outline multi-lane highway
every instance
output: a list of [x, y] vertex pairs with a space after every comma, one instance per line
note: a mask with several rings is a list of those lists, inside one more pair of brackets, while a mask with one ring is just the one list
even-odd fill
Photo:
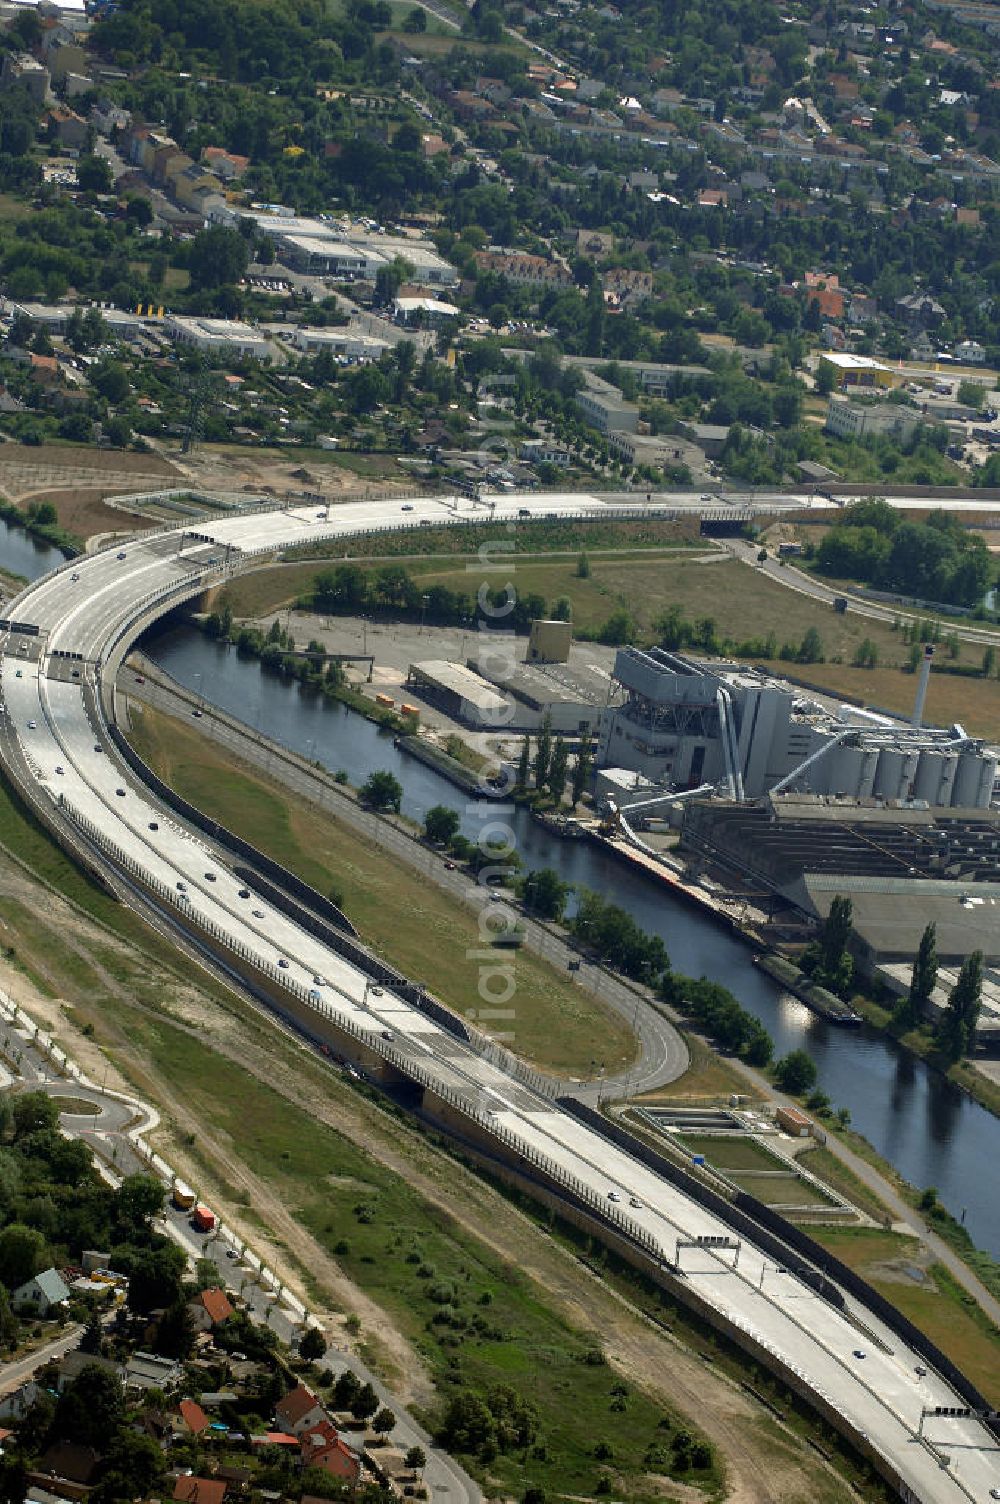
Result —
[[[255, 512], [199, 524], [197, 537], [178, 529], [140, 538], [74, 562], [25, 590], [13, 603], [0, 647], [0, 758], [46, 819], [68, 823], [116, 869], [134, 894], [256, 975], [280, 998], [283, 993], [443, 1099], [473, 1127], [562, 1187], [684, 1281], [747, 1341], [794, 1375], [874, 1453], [912, 1498], [925, 1501], [989, 1500], [1000, 1487], [1000, 1451], [990, 1431], [974, 1416], [930, 1418], [919, 1435], [925, 1407], [964, 1405], [955, 1390], [874, 1313], [848, 1295], [845, 1310], [818, 1296], [749, 1241], [726, 1247], [727, 1223], [583, 1123], [559, 1110], [529, 1080], [372, 981], [240, 881], [212, 847], [180, 823], [125, 767], [109, 737], [101, 704], [112, 691], [114, 660], [149, 616], [292, 544], [407, 526], [493, 520], [501, 546], [512, 528], [531, 519], [607, 513], [600, 497], [503, 496], [488, 508], [464, 498], [394, 500]], [[507, 577], [491, 572], [491, 587]]]

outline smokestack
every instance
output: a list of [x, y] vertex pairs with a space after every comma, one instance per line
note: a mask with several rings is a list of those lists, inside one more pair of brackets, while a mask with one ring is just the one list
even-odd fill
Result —
[[933, 656], [935, 650], [933, 645], [925, 643], [923, 660], [921, 664], [912, 720], [913, 727], [918, 728], [922, 725], [923, 714]]

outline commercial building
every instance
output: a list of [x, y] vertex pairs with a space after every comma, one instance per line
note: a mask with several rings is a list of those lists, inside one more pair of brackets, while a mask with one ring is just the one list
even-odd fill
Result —
[[390, 347], [388, 342], [350, 328], [324, 328], [296, 327], [291, 332], [291, 342], [298, 350], [313, 354], [325, 350], [339, 357], [358, 362], [378, 360]]
[[277, 255], [281, 261], [302, 274], [333, 278], [344, 281], [361, 280], [373, 280], [379, 269], [389, 264], [389, 259], [371, 248], [350, 245], [345, 242], [310, 235], [286, 233], [274, 235]]
[[571, 457], [569, 451], [563, 447], [541, 438], [524, 439], [519, 448], [519, 458], [531, 464], [546, 463], [565, 468], [569, 466]]
[[611, 699], [600, 721], [598, 764], [634, 769], [679, 789], [724, 785], [736, 800], [755, 799], [775, 788], [841, 796], [852, 800], [917, 801], [933, 807], [988, 808], [993, 797], [1000, 751], [968, 737], [958, 725], [947, 730], [901, 725], [842, 706], [838, 715], [803, 696], [788, 683], [744, 664], [703, 662], [661, 649], [625, 648], [616, 655]]
[[654, 469], [662, 469], [665, 465], [681, 462], [681, 452], [676, 439], [670, 436], [642, 434], [619, 430], [614, 430], [608, 434], [608, 448], [632, 466], [644, 466]]
[[879, 977], [894, 994], [908, 991], [914, 957], [926, 925], [934, 923], [940, 970], [934, 1006], [943, 1007], [963, 960], [978, 949], [985, 957], [983, 1005], [977, 1036], [982, 1043], [1000, 1044], [1000, 894], [1000, 817], [995, 810], [938, 808], [912, 802], [905, 805], [803, 794], [772, 794], [752, 804], [696, 797], [684, 805], [680, 844], [725, 883], [737, 875], [740, 887], [769, 895], [773, 912], [792, 911], [814, 922], [825, 919], [836, 896], [848, 897], [852, 906], [852, 951], [864, 970]]
[[576, 404], [586, 422], [604, 434], [615, 432], [635, 432], [638, 424], [639, 410], [638, 405], [625, 399], [619, 390], [610, 383], [588, 371], [585, 375], [586, 386], [574, 396]]
[[393, 310], [397, 322], [404, 324], [420, 324], [432, 328], [444, 327], [460, 316], [461, 310], [455, 305], [447, 301], [426, 297], [398, 297], [394, 299]]
[[832, 396], [829, 403], [825, 425], [827, 433], [848, 439], [860, 439], [877, 436], [888, 436], [902, 442], [909, 438], [922, 422], [922, 415], [912, 407], [888, 402], [852, 402], [842, 396]]
[[904, 378], [889, 367], [869, 357], [834, 351], [823, 351], [819, 357], [820, 364], [825, 363], [833, 368], [838, 386], [844, 388], [889, 389]]
[[273, 358], [273, 347], [264, 332], [242, 321], [170, 314], [163, 325], [169, 337], [179, 343], [191, 345], [204, 353], [222, 356], [250, 356], [266, 362]]
[[272, 239], [279, 259], [300, 273], [346, 280], [373, 280], [379, 269], [398, 259], [407, 262], [407, 281], [418, 285], [436, 288], [454, 288], [461, 281], [457, 269], [445, 260], [429, 241], [362, 231], [348, 223], [315, 217], [296, 216], [290, 213], [257, 211], [248, 215], [258, 230]]
[[571, 736], [596, 733], [599, 718], [608, 696], [610, 681], [607, 671], [595, 665], [576, 666], [562, 661], [519, 662], [510, 660], [505, 651], [491, 652], [487, 645], [471, 663], [480, 675], [503, 691], [510, 705], [509, 728], [532, 731], [547, 719], [553, 732]]

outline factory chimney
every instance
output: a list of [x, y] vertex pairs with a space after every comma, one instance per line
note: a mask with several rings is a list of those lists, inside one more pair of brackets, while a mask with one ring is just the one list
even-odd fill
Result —
[[925, 644], [922, 661], [919, 672], [919, 677], [912, 718], [913, 727], [918, 728], [922, 725], [924, 709], [932, 661], [935, 649], [932, 644]]

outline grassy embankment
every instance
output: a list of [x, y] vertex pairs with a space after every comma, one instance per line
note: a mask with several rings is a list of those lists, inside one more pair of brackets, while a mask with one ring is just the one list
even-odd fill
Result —
[[[186, 798], [290, 868], [323, 893], [335, 886], [345, 909], [366, 942], [409, 976], [420, 978], [448, 1006], [465, 1017], [477, 1008], [481, 945], [475, 912], [431, 883], [427, 883], [345, 823], [313, 807], [300, 807], [281, 787], [207, 742], [193, 728], [147, 709], [134, 719], [133, 743], [152, 768]], [[556, 969], [522, 949], [513, 954], [517, 989], [510, 1006], [516, 1015], [499, 1025], [512, 1049], [541, 1068], [562, 1074], [587, 1074], [598, 1047], [610, 1073], [626, 1069], [634, 1054], [630, 1027]]]

